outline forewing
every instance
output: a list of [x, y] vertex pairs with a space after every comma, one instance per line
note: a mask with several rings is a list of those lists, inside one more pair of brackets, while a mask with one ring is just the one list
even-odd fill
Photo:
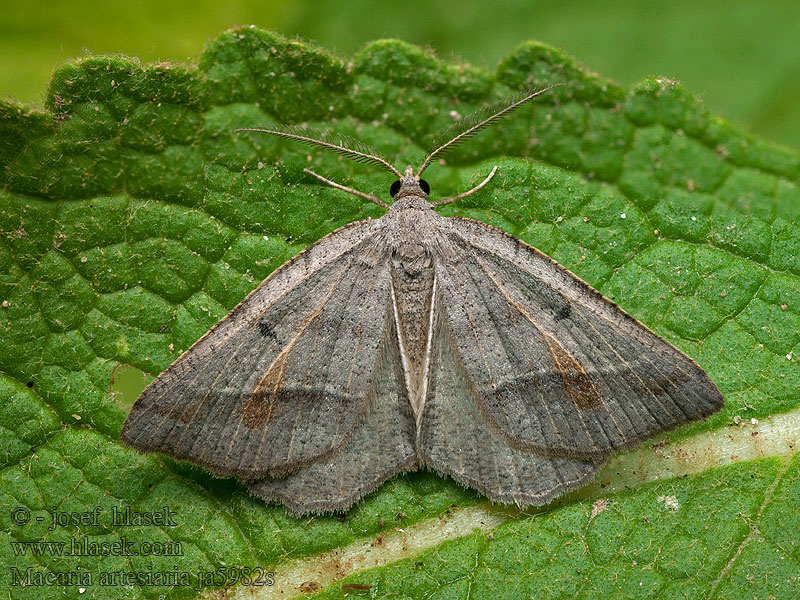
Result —
[[377, 221], [362, 221], [345, 227], [327, 236], [278, 269], [239, 305], [165, 371], [140, 395], [124, 426], [121, 439], [142, 450], [156, 450], [205, 465], [215, 474], [249, 479], [284, 474], [329, 453], [348, 439], [365, 411], [378, 366], [381, 344], [386, 334], [389, 272], [386, 252], [376, 244], [373, 234]]
[[564, 457], [548, 457], [534, 451], [516, 449], [487, 422], [487, 417], [480, 409], [476, 393], [458, 356], [457, 346], [449, 331], [440, 304], [437, 308], [440, 320], [435, 328], [429, 386], [422, 416], [419, 443], [424, 463], [437, 471], [449, 474], [458, 482], [478, 490], [493, 501], [521, 506], [545, 504], [554, 498], [587, 483], [603, 463]]
[[344, 510], [395, 474], [416, 468], [415, 422], [408, 398], [396, 335], [392, 324], [390, 334], [385, 338], [375, 387], [368, 400], [368, 408], [362, 422], [357, 424], [351, 437], [334, 452], [282, 479], [269, 478], [249, 483], [250, 490], [256, 495], [266, 500], [282, 501], [296, 515]]
[[484, 412], [499, 433], [516, 448], [528, 448], [551, 455], [598, 458], [680, 424], [710, 415], [724, 405], [721, 393], [696, 363], [548, 257], [504, 232], [470, 219], [449, 219], [449, 233], [436, 262], [437, 278], [448, 328], [452, 333], [456, 351]]

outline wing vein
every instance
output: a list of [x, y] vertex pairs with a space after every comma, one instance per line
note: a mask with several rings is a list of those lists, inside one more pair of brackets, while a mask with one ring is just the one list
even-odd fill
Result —
[[[464, 270], [469, 276], [474, 288], [478, 291], [483, 301], [493, 325], [494, 329], [499, 332], [500, 327], [496, 317], [491, 310], [488, 310], [488, 306], [484, 295], [476, 281], [474, 276], [470, 269], [466, 268]], [[528, 366], [528, 370], [532, 375], [534, 372], [534, 366], [530, 361], [527, 355], [523, 353], [522, 359]], [[507, 356], [510, 354], [510, 349], [507, 344], [507, 340], [500, 334], [501, 343]], [[558, 428], [549, 410], [546, 411], [552, 427], [557, 431]], [[540, 423], [538, 425], [540, 433], [544, 438], [544, 431]], [[474, 323], [471, 321], [473, 331], [476, 331]], [[467, 306], [468, 302], [462, 302], [462, 306]], [[498, 392], [496, 385], [494, 387], [496, 393]], [[489, 373], [488, 363], [487, 365], [487, 373]]]
[[[603, 342], [628, 368], [639, 381], [644, 388], [649, 392], [657, 403], [663, 408], [665, 408], [661, 400], [652, 389], [649, 388], [639, 375], [636, 370], [632, 369], [628, 363], [611, 344], [609, 344], [607, 339], [595, 326], [591, 321], [587, 321], [593, 330]], [[641, 354], [645, 359], [652, 369], [669, 381], [669, 379], [658, 366], [658, 364], [650, 360], [646, 354]], [[690, 420], [680, 403], [674, 401], [667, 388], [665, 391], [672, 402], [681, 412], [686, 420]], [[658, 418], [652, 412], [647, 404], [643, 402], [642, 403], [657, 424], [662, 425]], [[664, 414], [671, 414], [666, 409]]]
[[[564, 384], [565, 390], [572, 397], [569, 386], [564, 375], [564, 371], [560, 365], [555, 351], [550, 344], [557, 344], [563, 348], [559, 342], [543, 329], [540, 325], [526, 309], [519, 303], [514, 300], [503, 286], [494, 276], [490, 271], [484, 261], [475, 255], [478, 264], [483, 271], [509, 304], [512, 309], [516, 309], [535, 329], [542, 337], [548, 349], [549, 354], [561, 373]], [[599, 393], [583, 367], [573, 356], [572, 358], [586, 376], [596, 397], [600, 399], [602, 404], [602, 397]], [[580, 409], [575, 411], [580, 419], [581, 425], [584, 431], [589, 431]], [[566, 349], [563, 349], [564, 353], [571, 356]]]

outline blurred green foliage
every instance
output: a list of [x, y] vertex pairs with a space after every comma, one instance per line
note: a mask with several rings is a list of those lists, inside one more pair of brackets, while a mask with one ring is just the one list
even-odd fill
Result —
[[390, 36], [432, 48], [446, 60], [461, 60], [491, 68], [521, 41], [533, 39], [549, 43], [585, 60], [588, 67], [627, 86], [653, 74], [681, 80], [690, 92], [701, 94], [707, 109], [741, 125], [764, 138], [800, 147], [800, 111], [795, 100], [800, 92], [800, 17], [800, 9], [794, 0], [772, 0], [756, 3], [740, 0], [701, 2], [678, 0], [668, 3], [613, 1], [497, 0], [491, 3], [474, 0], [407, 0], [403, 3], [351, 0], [345, 3], [334, 0], [235, 0], [223, 3], [212, 0], [173, 1], [143, 0], [135, 5], [117, 0], [96, 3], [89, 0], [59, 0], [43, 3], [13, 3], [7, 0], [0, 3], [0, 95], [10, 95], [17, 100], [40, 105], [51, 73], [60, 63], [87, 53], [122, 53], [148, 61], [180, 61], [196, 56], [204, 43], [229, 26], [251, 23], [289, 35], [301, 35], [348, 58], [367, 41]]

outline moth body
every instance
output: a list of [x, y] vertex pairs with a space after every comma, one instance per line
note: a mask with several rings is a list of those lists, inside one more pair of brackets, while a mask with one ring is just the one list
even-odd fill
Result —
[[418, 179], [409, 174], [410, 167], [392, 206], [381, 221], [385, 223], [385, 233], [382, 240], [391, 253], [391, 308], [396, 330], [409, 400], [418, 428], [421, 421], [422, 408], [426, 391], [428, 361], [432, 331], [434, 277], [432, 244], [436, 237], [442, 219], [432, 208], [424, 191], [419, 187]]

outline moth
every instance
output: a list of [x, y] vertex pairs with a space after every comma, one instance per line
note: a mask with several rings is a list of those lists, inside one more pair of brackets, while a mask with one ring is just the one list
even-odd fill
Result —
[[124, 424], [121, 440], [141, 451], [158, 451], [202, 465], [217, 476], [238, 478], [258, 497], [282, 503], [296, 515], [344, 510], [396, 474], [426, 467], [477, 490], [496, 503], [538, 506], [589, 481], [611, 454], [678, 425], [711, 415], [725, 404], [719, 390], [695, 362], [546, 255], [501, 230], [468, 218], [440, 216], [433, 208], [462, 199], [488, 185], [497, 167], [477, 186], [455, 197], [429, 202], [430, 186], [420, 176], [436, 157], [554, 86], [522, 93], [463, 119], [435, 140], [421, 167], [400, 173], [379, 151], [353, 139], [295, 126], [246, 129], [321, 147], [384, 169], [397, 178], [390, 186], [392, 204], [306, 171], [323, 182], [386, 208], [383, 217], [355, 222], [334, 231], [281, 266], [144, 390]]

